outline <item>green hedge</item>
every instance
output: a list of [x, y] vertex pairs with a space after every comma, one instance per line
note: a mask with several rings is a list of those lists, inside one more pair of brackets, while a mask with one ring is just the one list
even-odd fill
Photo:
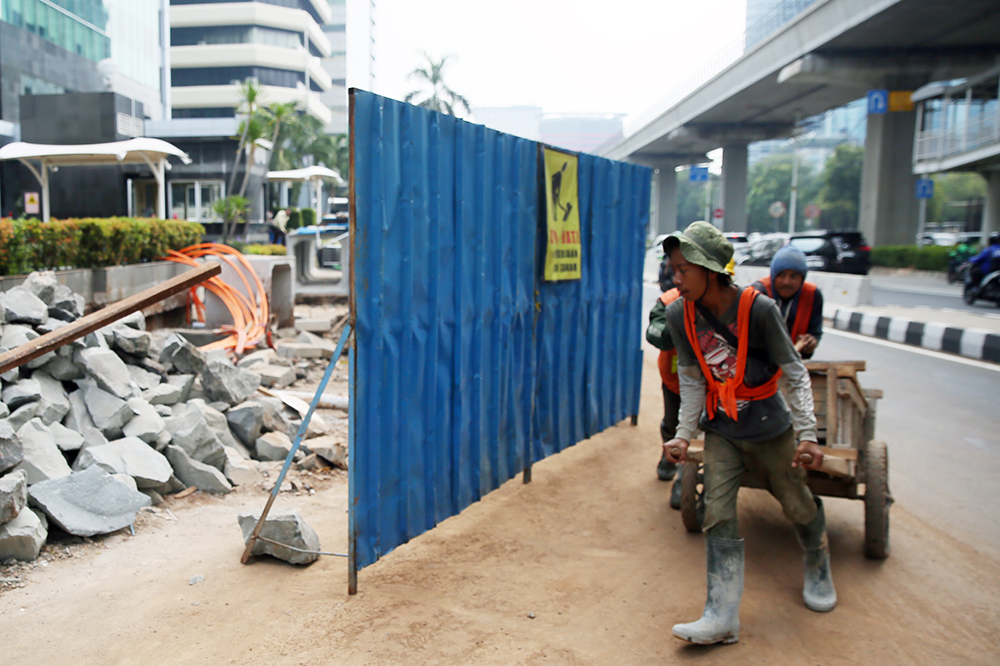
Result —
[[90, 218], [55, 220], [45, 223], [36, 218], [10, 219], [0, 219], [0, 275], [22, 275], [32, 271], [62, 268], [92, 268], [148, 262], [160, 259], [171, 249], [178, 250], [199, 242], [205, 231], [200, 224], [177, 220], [122, 218]]
[[316, 226], [316, 211], [310, 208], [306, 208], [301, 210], [302, 220], [302, 226], [305, 227]]
[[279, 256], [287, 254], [286, 246], [278, 244], [253, 244], [247, 245], [242, 250], [244, 254], [251, 255], [258, 255]]
[[292, 209], [289, 214], [289, 217], [287, 223], [287, 230], [293, 230], [299, 228], [301, 225], [301, 215], [299, 209]]
[[871, 254], [871, 261], [874, 266], [894, 268], [908, 268], [937, 271], [946, 271], [948, 267], [950, 247], [936, 246], [882, 246], [873, 248]]

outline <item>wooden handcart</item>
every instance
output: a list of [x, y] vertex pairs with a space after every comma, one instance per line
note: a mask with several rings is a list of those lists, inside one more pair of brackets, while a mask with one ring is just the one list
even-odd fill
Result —
[[[869, 558], [884, 559], [889, 555], [889, 508], [892, 502], [888, 486], [888, 465], [886, 444], [874, 438], [877, 399], [883, 397], [880, 390], [866, 390], [861, 387], [857, 375], [867, 367], [864, 361], [842, 361], [838, 362], [805, 362], [811, 377], [820, 446], [824, 446], [824, 459], [821, 471], [808, 471], [808, 485], [815, 495], [863, 500], [865, 504], [865, 537], [864, 552]], [[701, 532], [704, 515], [703, 480], [703, 440], [694, 440], [689, 448], [682, 478], [681, 509], [682, 521], [688, 531]], [[761, 482], [750, 473], [745, 471], [741, 487], [762, 488]]]

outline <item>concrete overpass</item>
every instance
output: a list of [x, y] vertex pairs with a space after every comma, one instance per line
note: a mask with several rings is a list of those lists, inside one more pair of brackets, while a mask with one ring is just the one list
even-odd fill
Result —
[[[792, 136], [797, 122], [865, 96], [872, 89], [912, 91], [932, 81], [970, 76], [995, 64], [1000, 56], [1000, 2], [993, 0], [785, 0], [784, 8], [802, 11], [745, 51], [734, 55], [728, 64], [696, 87], [650, 110], [640, 119], [638, 129], [601, 153], [609, 158], [636, 161], [657, 168], [658, 211], [657, 231], [664, 234], [676, 228], [676, 167], [706, 161], [706, 152], [723, 147], [723, 204], [726, 230], [746, 230], [747, 144], [755, 141]], [[859, 227], [875, 245], [913, 244], [918, 216], [912, 161], [916, 114], [912, 110], [868, 116]]]

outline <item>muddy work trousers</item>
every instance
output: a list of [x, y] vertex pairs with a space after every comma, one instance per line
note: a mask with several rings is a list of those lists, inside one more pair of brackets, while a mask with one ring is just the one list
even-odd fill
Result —
[[714, 433], [706, 433], [704, 456], [704, 481], [705, 515], [703, 531], [713, 538], [738, 539], [737, 498], [744, 471], [748, 471], [761, 481], [762, 485], [780, 502], [787, 518], [797, 525], [808, 525], [815, 519], [817, 508], [806, 482], [806, 472], [802, 467], [793, 468], [791, 464], [794, 458], [796, 447], [794, 432], [790, 429], [778, 437], [763, 442], [752, 442], [730, 439]]

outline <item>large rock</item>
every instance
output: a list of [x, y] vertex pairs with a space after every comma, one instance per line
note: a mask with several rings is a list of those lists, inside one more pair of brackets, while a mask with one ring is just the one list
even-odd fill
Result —
[[142, 397], [153, 405], [163, 405], [170, 406], [182, 401], [183, 391], [182, 387], [171, 383], [165, 382], [143, 391]]
[[136, 415], [122, 428], [125, 437], [136, 437], [148, 443], [155, 443], [165, 435], [169, 437], [164, 419], [158, 414], [153, 406], [143, 398], [133, 397], [126, 402]]
[[205, 366], [206, 355], [181, 335], [174, 333], [166, 339], [158, 361], [168, 368], [183, 374], [199, 374]]
[[34, 325], [43, 324], [48, 318], [48, 305], [29, 290], [18, 285], [0, 294], [0, 300], [5, 312], [4, 322], [12, 324], [20, 323]]
[[95, 425], [86, 405], [83, 389], [79, 389], [67, 395], [70, 405], [70, 411], [64, 419], [64, 423], [66, 427], [79, 433], [84, 433], [86, 428], [91, 427], [92, 429]]
[[255, 401], [248, 401], [230, 408], [225, 415], [231, 430], [246, 446], [250, 447], [254, 446], [262, 431], [263, 423], [264, 406], [260, 403]]
[[138, 386], [140, 390], [144, 392], [158, 386], [162, 383], [162, 377], [157, 373], [142, 367], [136, 365], [128, 364], [127, 369], [133, 382]]
[[138, 488], [143, 489], [160, 487], [169, 480], [173, 472], [172, 468], [166, 457], [137, 437], [126, 437], [100, 446], [89, 446], [81, 450], [73, 466], [74, 470], [81, 470], [96, 465], [113, 474], [125, 474], [134, 479]]
[[37, 402], [41, 397], [41, 387], [37, 378], [31, 377], [17, 382], [4, 387], [1, 394], [3, 401], [7, 405], [9, 409], [14, 410], [25, 404], [32, 402]]
[[133, 418], [134, 412], [126, 401], [96, 386], [84, 384], [82, 388], [84, 395], [84, 400], [89, 414], [96, 428], [100, 429], [109, 439], [117, 439], [121, 435], [123, 427]]
[[16, 518], [27, 503], [27, 490], [28, 486], [26, 474], [19, 470], [0, 477], [0, 525], [7, 523]]
[[[208, 425], [223, 446], [229, 446], [241, 450], [246, 450], [244, 446], [233, 434], [230, 428], [229, 423], [225, 414], [214, 406], [206, 404], [202, 399], [193, 399], [188, 402], [188, 406], [195, 406], [200, 409]], [[225, 407], [224, 403], [215, 403], [216, 405]]]
[[118, 325], [113, 328], [113, 347], [133, 356], [140, 357], [145, 357], [149, 355], [152, 341], [152, 337], [148, 332], [124, 325]]
[[[8, 350], [16, 348], [41, 336], [30, 327], [20, 324], [5, 324], [3, 328], [2, 334], [0, 334], [0, 346]], [[24, 367], [30, 369], [34, 369], [42, 366], [49, 362], [56, 356], [56, 352], [49, 352], [26, 363]]]
[[53, 295], [52, 300], [49, 304], [49, 316], [55, 318], [67, 321], [74, 321], [83, 316], [86, 302], [82, 296], [73, 292], [70, 288], [63, 285], [57, 285]]
[[263, 476], [257, 467], [255, 462], [247, 459], [237, 450], [231, 447], [225, 447], [226, 461], [223, 472], [226, 478], [235, 486], [240, 486], [255, 485], [264, 481]]
[[291, 450], [293, 444], [289, 437], [284, 433], [275, 431], [267, 433], [258, 438], [255, 444], [255, 451], [258, 459], [265, 461], [280, 461], [285, 459]]
[[43, 324], [37, 325], [34, 328], [37, 333], [44, 335], [55, 331], [70, 323], [60, 319], [49, 317]]
[[328, 435], [307, 440], [305, 444], [309, 449], [334, 466], [343, 469], [348, 469], [347, 450], [338, 437]]
[[2, 474], [18, 465], [23, 459], [23, 446], [14, 429], [8, 419], [0, 419], [0, 474]]
[[7, 421], [12, 428], [16, 431], [29, 421], [36, 417], [40, 405], [36, 402], [31, 402], [23, 405], [9, 414]]
[[55, 443], [60, 450], [65, 452], [79, 450], [83, 445], [85, 440], [83, 435], [79, 432], [68, 428], [62, 424], [57, 422], [48, 425], [53, 435]]
[[0, 526], [0, 561], [11, 559], [26, 561], [32, 561], [36, 559], [47, 538], [48, 532], [45, 518], [30, 509], [20, 512], [16, 518], [9, 522]]
[[[295, 564], [310, 564], [319, 558], [320, 544], [318, 535], [304, 520], [297, 510], [288, 508], [272, 508], [268, 514], [259, 535], [271, 541], [277, 542], [298, 549], [294, 550], [257, 539], [251, 551], [252, 555], [268, 555]], [[256, 525], [260, 519], [261, 512], [240, 512], [238, 519], [243, 535], [244, 543], [248, 542]], [[311, 552], [303, 553], [302, 550]]]
[[51, 430], [37, 417], [25, 424], [18, 430], [17, 435], [22, 444], [24, 459], [15, 469], [22, 469], [26, 474], [29, 485], [68, 476], [72, 471], [56, 444]]
[[[4, 382], [11, 383], [16, 382], [20, 376], [20, 372], [19, 368], [13, 368], [1, 374], [0, 377]], [[4, 353], [10, 350], [6, 347], [0, 345], [0, 353]], [[2, 335], [0, 335], [0, 339], [2, 339]]]
[[50, 519], [66, 532], [79, 536], [89, 536], [114, 532], [133, 523], [138, 510], [152, 503], [147, 495], [131, 489], [97, 465], [61, 478], [34, 484], [29, 487], [29, 497], [32, 504], [41, 508]]
[[184, 404], [175, 409], [175, 416], [164, 420], [166, 427], [171, 434], [171, 445], [181, 448], [188, 455], [196, 461], [202, 462], [221, 470], [225, 462], [225, 456], [222, 445], [215, 433], [209, 426], [202, 410], [197, 405]]
[[133, 396], [134, 392], [131, 376], [125, 363], [116, 353], [108, 349], [96, 348], [87, 348], [79, 351], [76, 356], [76, 362], [87, 376], [92, 378], [100, 388], [124, 400]]
[[55, 273], [51, 271], [37, 271], [29, 274], [25, 280], [20, 286], [33, 294], [41, 300], [47, 306], [52, 305], [57, 290], [59, 286]]
[[254, 373], [238, 368], [226, 359], [212, 358], [206, 365], [200, 376], [203, 389], [210, 400], [224, 402], [230, 405], [235, 405], [246, 400], [255, 393], [260, 384], [260, 377]]
[[166, 448], [166, 454], [177, 478], [187, 486], [194, 486], [203, 491], [217, 493], [226, 493], [231, 492], [232, 486], [220, 470], [213, 466], [205, 464], [191, 458], [183, 448], [171, 445]]
[[32, 379], [36, 380], [40, 388], [39, 411], [37, 415], [47, 425], [62, 421], [70, 410], [70, 402], [61, 381], [40, 370], [33, 374]]
[[73, 363], [71, 358], [58, 354], [43, 366], [39, 369], [47, 373], [55, 379], [62, 381], [71, 381], [85, 377], [80, 368]]
[[167, 377], [166, 383], [179, 388], [181, 392], [179, 397], [178, 402], [185, 402], [191, 398], [191, 392], [195, 382], [196, 376], [192, 374], [181, 374], [177, 375], [171, 375]]
[[263, 420], [263, 430], [272, 431], [282, 432], [286, 434], [296, 434], [296, 430], [291, 418], [283, 402], [278, 398], [267, 396], [254, 398], [259, 403], [264, 407]]
[[256, 373], [260, 378], [261, 385], [266, 387], [281, 388], [291, 385], [297, 378], [295, 367], [267, 364], [257, 364], [250, 367], [252, 372]]

